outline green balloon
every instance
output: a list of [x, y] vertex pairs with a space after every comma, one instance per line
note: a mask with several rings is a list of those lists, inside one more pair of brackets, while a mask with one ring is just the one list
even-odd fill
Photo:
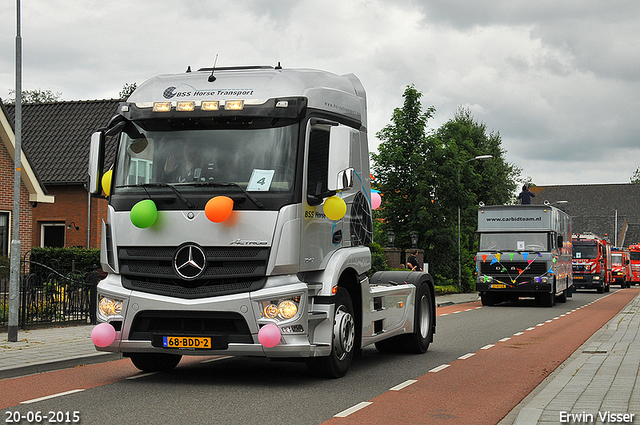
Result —
[[133, 225], [139, 228], [147, 228], [153, 225], [157, 218], [157, 208], [155, 203], [150, 199], [146, 199], [141, 201], [140, 201], [133, 206], [130, 213], [130, 219]]

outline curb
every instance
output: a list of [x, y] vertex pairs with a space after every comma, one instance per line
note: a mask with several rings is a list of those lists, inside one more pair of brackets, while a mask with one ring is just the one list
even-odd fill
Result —
[[0, 380], [19, 377], [34, 374], [70, 368], [83, 365], [107, 362], [122, 359], [121, 353], [102, 353], [98, 352], [95, 354], [74, 357], [66, 359], [47, 362], [37, 363], [25, 366], [0, 370]]

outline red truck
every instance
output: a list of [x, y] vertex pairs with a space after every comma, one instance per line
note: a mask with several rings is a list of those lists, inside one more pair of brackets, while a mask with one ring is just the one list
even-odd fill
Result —
[[597, 289], [598, 293], [609, 292], [612, 281], [612, 271], [611, 244], [608, 240], [599, 237], [593, 234], [579, 234], [573, 236], [572, 240], [573, 248], [573, 282], [576, 289]]
[[630, 261], [631, 271], [631, 275], [630, 284], [634, 285], [636, 284], [640, 284], [640, 244], [634, 244], [629, 246]]
[[630, 288], [631, 275], [632, 275], [630, 260], [630, 253], [627, 248], [617, 247], [613, 247], [611, 252], [612, 262], [612, 269], [613, 283], [618, 284], [623, 288]]

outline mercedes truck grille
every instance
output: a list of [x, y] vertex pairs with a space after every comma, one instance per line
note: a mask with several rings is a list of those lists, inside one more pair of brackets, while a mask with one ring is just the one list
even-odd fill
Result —
[[158, 294], [188, 298], [196, 298], [251, 291], [261, 288], [264, 284], [267, 264], [269, 256], [269, 248], [253, 247], [228, 247], [224, 248], [210, 247], [202, 248], [194, 244], [185, 244], [178, 247], [121, 247], [118, 251], [119, 264], [124, 286], [129, 289]]

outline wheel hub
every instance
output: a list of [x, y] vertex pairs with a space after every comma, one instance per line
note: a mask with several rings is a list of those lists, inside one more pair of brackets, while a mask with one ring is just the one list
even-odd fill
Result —
[[334, 334], [333, 348], [336, 355], [339, 360], [344, 359], [353, 349], [355, 338], [355, 323], [352, 315], [341, 306], [340, 306], [335, 316], [333, 336]]

